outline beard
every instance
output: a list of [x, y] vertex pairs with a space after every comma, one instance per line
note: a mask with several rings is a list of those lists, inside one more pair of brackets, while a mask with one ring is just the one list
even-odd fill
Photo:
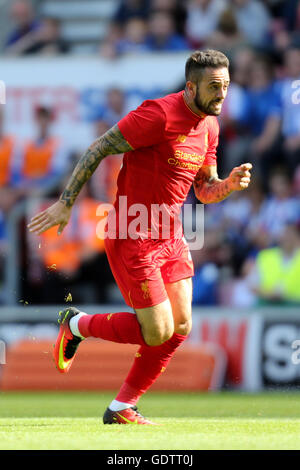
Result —
[[217, 116], [221, 113], [221, 108], [218, 112], [214, 107], [213, 109], [213, 105], [221, 101], [222, 100], [213, 100], [207, 103], [204, 103], [201, 99], [199, 93], [199, 89], [197, 84], [196, 92], [196, 96], [194, 100], [194, 104], [198, 109], [198, 110], [207, 115], [210, 115]]

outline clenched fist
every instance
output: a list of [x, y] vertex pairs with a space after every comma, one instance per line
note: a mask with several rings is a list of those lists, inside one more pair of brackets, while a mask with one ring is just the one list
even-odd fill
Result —
[[233, 190], [238, 191], [247, 188], [250, 182], [251, 176], [250, 170], [252, 169], [252, 164], [250, 163], [246, 163], [234, 168], [233, 169], [228, 178], [230, 186], [230, 189]]

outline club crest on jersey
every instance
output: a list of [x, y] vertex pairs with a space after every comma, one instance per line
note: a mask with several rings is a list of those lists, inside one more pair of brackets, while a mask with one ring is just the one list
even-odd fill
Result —
[[179, 134], [176, 140], [177, 141], [183, 143], [186, 141], [187, 136], [185, 135], [183, 135]]
[[143, 295], [144, 299], [148, 299], [150, 296], [149, 282], [150, 281], [146, 280], [145, 281], [141, 283], [141, 290], [143, 291]]

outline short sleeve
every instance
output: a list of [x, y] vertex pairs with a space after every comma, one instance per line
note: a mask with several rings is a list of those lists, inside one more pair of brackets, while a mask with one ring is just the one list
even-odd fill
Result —
[[159, 143], [164, 140], [165, 134], [166, 115], [160, 104], [153, 100], [145, 100], [137, 109], [130, 112], [122, 119], [118, 122], [118, 126], [123, 136], [131, 146], [135, 149], [143, 147], [149, 147]]
[[217, 158], [216, 153], [219, 140], [219, 126], [218, 122], [216, 118], [212, 118], [208, 126], [208, 146], [203, 165], [207, 165], [212, 166], [217, 164]]

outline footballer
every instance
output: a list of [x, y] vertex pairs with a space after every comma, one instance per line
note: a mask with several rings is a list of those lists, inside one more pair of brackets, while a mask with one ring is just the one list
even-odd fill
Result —
[[79, 345], [86, 337], [95, 337], [114, 342], [140, 345], [131, 368], [117, 395], [105, 411], [103, 418], [104, 424], [131, 423], [150, 425], [156, 424], [141, 415], [136, 406], [139, 399], [149, 388], [164, 370], [177, 349], [189, 335], [192, 325], [191, 315], [193, 263], [178, 220], [180, 209], [193, 183], [196, 197], [204, 204], [216, 203], [225, 199], [233, 192], [247, 188], [250, 182], [252, 166], [249, 162], [233, 168], [229, 176], [223, 180], [218, 177], [216, 151], [218, 143], [219, 129], [217, 117], [221, 112], [230, 82], [228, 57], [215, 49], [193, 52], [185, 64], [186, 85], [184, 90], [158, 99], [144, 101], [136, 110], [132, 111], [103, 135], [93, 142], [80, 159], [58, 201], [31, 219], [28, 230], [39, 234], [58, 224], [59, 235], [69, 221], [72, 208], [81, 189], [105, 157], [109, 155], [124, 153], [123, 164], [118, 176], [116, 200], [114, 206], [121, 221], [123, 208], [119, 203], [121, 196], [127, 196], [127, 207], [142, 203], [150, 215], [152, 205], [163, 205], [168, 208], [170, 234], [167, 238], [163, 237], [164, 223], [157, 220], [154, 234], [150, 219], [148, 228], [137, 237], [124, 236], [123, 228], [117, 227], [117, 236], [105, 238], [105, 248], [113, 275], [127, 304], [133, 308], [134, 313], [124, 312], [89, 315], [73, 307], [65, 308], [59, 315], [60, 328], [54, 351], [55, 364], [60, 372], [65, 373], [70, 369]]

